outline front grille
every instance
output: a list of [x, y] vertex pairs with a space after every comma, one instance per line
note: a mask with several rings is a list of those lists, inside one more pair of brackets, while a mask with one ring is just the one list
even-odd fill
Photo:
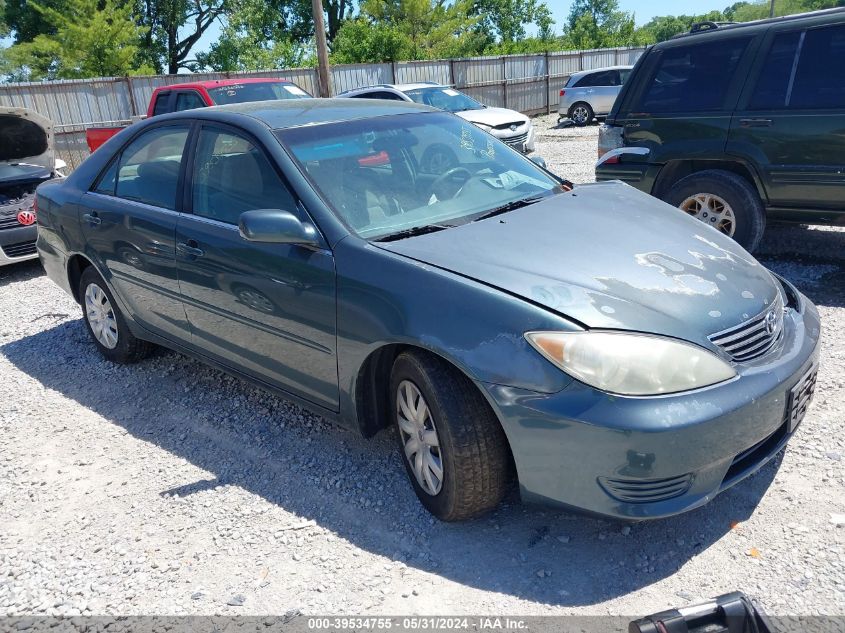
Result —
[[35, 240], [2, 246], [3, 253], [8, 257], [22, 257], [35, 254], [36, 252], [36, 243]]
[[779, 293], [771, 306], [756, 316], [736, 326], [709, 336], [710, 341], [727, 352], [734, 361], [747, 361], [762, 356], [774, 346], [783, 334], [784, 309], [783, 301]]
[[692, 479], [691, 473], [674, 477], [659, 479], [636, 479], [599, 478], [599, 482], [608, 494], [617, 500], [627, 503], [652, 503], [667, 500], [682, 495], [689, 489]]
[[20, 226], [20, 224], [17, 220], [16, 216], [12, 216], [10, 217], [4, 217], [0, 218], [0, 230], [15, 228]]
[[501, 139], [508, 145], [517, 149], [522, 150], [527, 139], [527, 132], [522, 134], [507, 138]]

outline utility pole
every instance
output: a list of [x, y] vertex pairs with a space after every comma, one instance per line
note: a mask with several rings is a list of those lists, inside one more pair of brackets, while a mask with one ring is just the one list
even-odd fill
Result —
[[775, 9], [775, 0], [770, 0], [770, 9], [769, 18], [774, 17]]
[[315, 30], [315, 34], [318, 62], [318, 80], [320, 92], [319, 96], [328, 98], [331, 94], [331, 88], [327, 44], [323, 12], [322, 0], [312, 0], [312, 8]]

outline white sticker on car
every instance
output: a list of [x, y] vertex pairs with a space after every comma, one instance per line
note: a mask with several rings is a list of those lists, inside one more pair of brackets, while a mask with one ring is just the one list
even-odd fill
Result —
[[290, 93], [299, 96], [307, 96], [306, 92], [297, 86], [293, 85], [285, 85], [284, 88]]

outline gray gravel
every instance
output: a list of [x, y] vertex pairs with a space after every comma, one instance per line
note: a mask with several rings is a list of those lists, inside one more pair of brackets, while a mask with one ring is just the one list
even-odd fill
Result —
[[[365, 441], [273, 396], [177, 354], [162, 351], [137, 366], [119, 367], [103, 361], [88, 341], [77, 306], [47, 279], [37, 263], [0, 269], [0, 553], [0, 614], [280, 614], [299, 611], [305, 614], [644, 614], [741, 588], [777, 614], [842, 614], [845, 603], [845, 348], [845, 233], [837, 228], [770, 227], [760, 256], [765, 263], [792, 280], [819, 305], [825, 327], [817, 401], [783, 457], [706, 507], [674, 519], [630, 526], [520, 505], [514, 497], [489, 517], [459, 525], [438, 524], [420, 508], [407, 482], [390, 432]], [[558, 130], [540, 120], [540, 152], [555, 170], [580, 183], [591, 179], [596, 129]]]

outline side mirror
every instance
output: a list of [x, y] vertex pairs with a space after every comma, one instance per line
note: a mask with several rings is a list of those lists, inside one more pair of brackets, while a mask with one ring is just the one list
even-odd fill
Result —
[[316, 229], [311, 225], [303, 222], [290, 212], [278, 209], [261, 209], [243, 212], [239, 218], [239, 227], [240, 235], [248, 241], [269, 243], [296, 244], [310, 246], [315, 246], [319, 244]]
[[536, 155], [528, 157], [532, 162], [544, 169], [547, 169], [547, 164], [545, 160], [542, 156]]

